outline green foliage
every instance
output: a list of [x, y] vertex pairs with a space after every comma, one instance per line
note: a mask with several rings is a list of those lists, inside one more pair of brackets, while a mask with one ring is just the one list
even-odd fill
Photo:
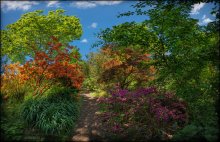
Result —
[[198, 140], [202, 141], [206, 140], [207, 141], [214, 142], [218, 140], [218, 128], [216, 128], [208, 126], [203, 127], [203, 126], [195, 124], [196, 123], [191, 123], [193, 124], [188, 125], [181, 130], [177, 132], [174, 136], [172, 140], [177, 141], [193, 141], [197, 140], [198, 142]]
[[[43, 131], [44, 133], [49, 134], [64, 134], [69, 132], [70, 129], [74, 127], [76, 119], [77, 119], [78, 115], [78, 111], [79, 111], [77, 107], [78, 107], [77, 104], [72, 104], [72, 102], [70, 102], [66, 101], [66, 102], [50, 104], [41, 114], [40, 112], [40, 118], [36, 123], [36, 127]], [[60, 106], [57, 106], [58, 105]]]
[[38, 129], [45, 134], [61, 135], [62, 133], [63, 135], [68, 134], [68, 133], [74, 126], [79, 114], [79, 103], [78, 103], [69, 97], [71, 90], [66, 90], [63, 88], [60, 89], [56, 88], [48, 94], [48, 97], [37, 98], [33, 99], [33, 98], [26, 101], [23, 105], [22, 111], [22, 115], [24, 119], [28, 124], [34, 128]]
[[[104, 45], [112, 44], [115, 46], [114, 50], [119, 51], [123, 48], [130, 45], [133, 49], [137, 50], [137, 47], [142, 47], [145, 51], [149, 51], [153, 60], [152, 64], [156, 70], [155, 79], [150, 84], [159, 85], [161, 89], [174, 90], [178, 96], [182, 98], [188, 103], [189, 117], [190, 125], [185, 127], [182, 135], [179, 135], [180, 140], [187, 135], [186, 140], [193, 139], [198, 140], [200, 136], [209, 141], [216, 141], [218, 134], [218, 123], [216, 110], [219, 110], [218, 104], [219, 96], [219, 45], [219, 24], [219, 16], [218, 5], [213, 9], [212, 13], [216, 13], [216, 20], [205, 26], [199, 26], [197, 20], [190, 17], [190, 11], [193, 5], [202, 1], [179, 2], [167, 0], [168, 1], [141, 1], [134, 5], [133, 4], [134, 11], [121, 14], [120, 16], [143, 15], [149, 16], [149, 19], [145, 20], [141, 24], [133, 23], [133, 25], [144, 25], [146, 28], [139, 31], [134, 28], [134, 30], [130, 29], [131, 24], [126, 23], [116, 26], [111, 29], [107, 29], [101, 32], [99, 36], [102, 40], [101, 44]], [[134, 35], [140, 36], [146, 46], [137, 38], [129, 39]], [[220, 4], [216, 1], [209, 1], [214, 3]], [[191, 126], [192, 123], [196, 123], [196, 125]], [[151, 8], [146, 8], [147, 6], [151, 6]], [[145, 37], [141, 34], [145, 33]]]
[[98, 98], [99, 97], [103, 97], [108, 96], [107, 92], [103, 90], [99, 89], [97, 89], [97, 90], [91, 93], [90, 92], [90, 96]]
[[[58, 141], [62, 139], [63, 140], [68, 138], [70, 133], [68, 133], [74, 126], [79, 114], [79, 108], [80, 103], [79, 98], [77, 94], [78, 90], [72, 88], [62, 87], [53, 86], [47, 93], [47, 95], [40, 97], [34, 97], [30, 94], [26, 96], [23, 102], [17, 101], [15, 104], [9, 97], [9, 100], [2, 100], [4, 101], [1, 105], [1, 129], [2, 139], [7, 141], [10, 140], [41, 140], [43, 137], [46, 138], [50, 135], [52, 136], [52, 140], [56, 135]], [[3, 97], [3, 95], [0, 96]]]
[[173, 140], [192, 140], [193, 137], [195, 137], [199, 138], [199, 133], [201, 133], [202, 129], [201, 127], [196, 127], [195, 125], [191, 124], [192, 125], [188, 125], [185, 127], [173, 137]]
[[[3, 138], [5, 141], [10, 140], [22, 140], [23, 136], [24, 128], [24, 122], [16, 116], [15, 115], [14, 118], [8, 119], [7, 117], [8, 120], [1, 120], [2, 122], [1, 121], [2, 125], [1, 123], [2, 131], [3, 131], [2, 134]], [[14, 119], [15, 117], [16, 118], [16, 120]]]
[[153, 33], [152, 33], [146, 25], [147, 24], [143, 23], [128, 22], [115, 26], [113, 26], [112, 29], [108, 28], [100, 32], [98, 35], [99, 38], [103, 40], [97, 42], [100, 43], [96, 45], [102, 44], [104, 46], [109, 44], [110, 43], [115, 46], [120, 46], [116, 48], [118, 50], [123, 47], [133, 46], [137, 48], [144, 48], [148, 47], [153, 46], [152, 43], [154, 43], [156, 39], [157, 40]]
[[79, 19], [73, 16], [69, 16], [63, 15], [65, 11], [61, 9], [57, 9], [59, 10], [51, 11], [47, 15], [43, 15], [43, 10], [35, 10], [37, 11], [27, 13], [21, 16], [19, 20], [12, 24], [8, 25], [6, 30], [1, 30], [2, 51], [2, 55], [7, 55], [13, 62], [17, 61], [24, 62], [26, 56], [34, 57], [34, 53], [33, 49], [44, 51], [48, 51], [48, 47], [47, 43], [52, 36], [54, 36], [60, 40], [60, 42], [64, 44], [73, 41], [71, 40], [79, 39], [82, 33], [82, 27], [80, 23]]
[[67, 87], [63, 87], [53, 86], [48, 92], [46, 96], [47, 96], [48, 101], [52, 102], [61, 101], [61, 102], [67, 100], [75, 101], [77, 100], [79, 96], [78, 95], [78, 90], [73, 88]]
[[103, 71], [102, 67], [103, 63], [109, 59], [110, 57], [99, 52], [97, 53], [91, 52], [88, 56], [88, 60], [84, 62], [83, 67], [84, 73], [86, 78], [84, 82], [83, 83], [83, 89], [91, 91], [95, 91], [97, 89], [103, 89], [105, 85], [99, 82], [98, 83], [98, 78], [99, 80], [101, 74]]
[[5, 94], [4, 96], [8, 96], [9, 101], [12, 102], [17, 103], [18, 102], [22, 102], [24, 99], [24, 97], [27, 92], [27, 88], [23, 87], [19, 88], [16, 88], [19, 90], [11, 89], [10, 88], [10, 93]]
[[96, 91], [98, 88], [97, 84], [96, 86], [97, 80], [95, 78], [89, 77], [85, 79], [83, 83], [83, 87], [82, 88], [89, 91]]
[[38, 119], [40, 114], [43, 110], [43, 109], [48, 107], [49, 106], [51, 105], [48, 102], [39, 100], [29, 99], [30, 100], [26, 100], [23, 105], [22, 111], [22, 115], [26, 122], [32, 126], [33, 126], [37, 125], [34, 123], [37, 121], [37, 117]]
[[[22, 140], [23, 136], [23, 134], [25, 127], [24, 122], [20, 114], [21, 103], [9, 103], [4, 102], [2, 105], [1, 110], [1, 139], [4, 141], [15, 141]], [[2, 112], [3, 110], [3, 114]]]
[[[174, 135], [172, 140], [177, 141], [217, 141], [219, 133], [218, 115], [216, 111], [219, 107], [219, 38], [219, 5], [214, 8], [212, 13], [216, 15], [215, 20], [206, 26], [199, 26], [197, 20], [190, 17], [190, 12], [192, 5], [203, 1], [199, 0], [186, 2], [181, 2], [170, 0], [163, 1], [159, 0], [153, 1], [145, 0], [147, 1], [141, 1], [132, 6], [135, 10], [120, 14], [120, 16], [143, 15], [150, 17], [141, 23], [129, 22], [123, 23], [101, 31], [98, 36], [101, 40], [97, 42], [94, 46], [102, 45], [102, 50], [107, 47], [116, 53], [104, 54], [100, 52], [89, 54], [88, 60], [84, 62], [78, 61], [80, 56], [78, 48], [74, 48], [69, 51], [71, 59], [70, 63], [78, 63], [84, 67], [84, 73], [87, 78], [83, 84], [83, 89], [96, 92], [90, 94], [95, 97], [103, 96], [104, 97], [108, 96], [104, 89], [109, 91], [116, 84], [122, 88], [127, 88], [129, 91], [148, 84], [159, 86], [159, 90], [173, 90], [177, 96], [179, 102], [187, 102], [187, 108], [183, 110], [187, 117], [183, 125], [175, 122], [170, 123], [162, 122], [162, 117], [153, 115], [153, 110], [158, 106], [149, 107], [145, 96], [139, 99], [133, 96], [129, 98], [117, 97], [108, 97], [103, 100], [108, 100], [99, 106], [104, 116], [103, 121], [108, 122], [112, 129], [118, 135], [109, 135], [114, 140], [124, 140], [119, 137], [118, 132], [123, 135], [123, 130], [125, 130], [129, 140], [136, 140], [140, 141], [145, 139], [156, 138], [164, 131]], [[38, 130], [47, 135], [62, 135], [66, 136], [74, 126], [79, 114], [79, 97], [77, 94], [79, 90], [70, 87], [71, 82], [67, 77], [57, 78], [60, 86], [54, 86], [47, 91], [44, 96], [32, 97], [33, 90], [24, 86], [20, 85], [19, 81], [8, 78], [1, 92], [1, 133], [4, 137], [3, 140], [22, 140], [26, 124], [31, 128]], [[43, 11], [39, 10], [24, 14], [19, 20], [12, 24], [9, 24], [5, 30], [1, 30], [1, 35], [2, 55], [13, 62], [18, 61], [24, 63], [27, 56], [34, 58], [34, 51], [43, 51], [48, 54], [49, 45], [48, 42], [51, 37], [56, 41], [58, 40], [62, 43], [61, 50], [69, 42], [76, 39], [79, 39], [82, 34], [82, 27], [78, 18], [64, 15], [64, 10], [59, 9], [54, 11], [50, 11], [47, 15], [43, 15]], [[156, 100], [161, 102], [160, 110], [165, 110], [172, 106], [172, 102], [170, 98], [166, 99], [156, 96]], [[151, 61], [146, 63], [142, 60], [145, 53], [149, 53]], [[148, 74], [154, 79], [145, 79], [147, 73], [150, 66], [156, 71]], [[164, 117], [168, 114], [172, 114], [172, 110], [170, 113], [162, 113]], [[210, 0], [216, 4], [220, 3], [216, 0]], [[151, 5], [151, 9], [146, 7]], [[2, 102], [8, 99], [8, 102]], [[183, 128], [176, 132], [179, 128]]]

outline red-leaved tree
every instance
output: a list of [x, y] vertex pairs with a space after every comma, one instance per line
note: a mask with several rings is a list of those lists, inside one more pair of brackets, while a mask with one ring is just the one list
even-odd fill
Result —
[[102, 75], [101, 76], [100, 81], [108, 84], [111, 83], [118, 83], [116, 84], [120, 86], [120, 88], [125, 89], [132, 85], [130, 84], [135, 84], [135, 86], [140, 86], [144, 83], [148, 82], [150, 80], [154, 79], [155, 69], [153, 66], [147, 65], [151, 62], [150, 54], [144, 53], [140, 52], [142, 51], [137, 51], [131, 48], [125, 48], [124, 50], [120, 51], [115, 50], [110, 47], [112, 46], [107, 46], [103, 48], [102, 48], [101, 52], [105, 55], [107, 55], [111, 57], [109, 60], [102, 65], [103, 71]]
[[81, 70], [81, 68], [78, 62], [79, 60], [79, 53], [77, 52], [79, 51], [72, 49], [76, 47], [70, 46], [65, 47], [54, 37], [52, 37], [52, 41], [48, 43], [48, 51], [44, 52], [45, 51], [37, 51], [33, 49], [35, 51], [35, 55], [34, 59], [26, 62], [20, 69], [20, 73], [26, 75], [25, 80], [28, 80], [28, 84], [32, 86], [34, 90], [34, 94], [32, 95], [42, 94], [46, 91], [53, 85], [57, 84], [57, 85], [61, 84], [69, 87], [73, 87], [77, 89], [79, 89], [80, 88], [83, 81], [83, 74]]

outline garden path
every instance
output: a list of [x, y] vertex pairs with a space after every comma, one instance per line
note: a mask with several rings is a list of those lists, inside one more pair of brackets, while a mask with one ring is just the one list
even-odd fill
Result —
[[88, 94], [82, 94], [83, 100], [80, 116], [78, 121], [76, 125], [74, 133], [72, 137], [72, 141], [83, 142], [106, 142], [106, 141], [103, 134], [103, 129], [100, 121], [98, 118], [98, 107], [96, 102], [96, 98], [95, 98]]

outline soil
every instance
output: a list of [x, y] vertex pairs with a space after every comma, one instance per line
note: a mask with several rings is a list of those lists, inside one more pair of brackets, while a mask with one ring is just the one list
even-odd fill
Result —
[[73, 136], [72, 137], [72, 141], [81, 142], [107, 142], [107, 141], [104, 136], [104, 129], [102, 125], [102, 122], [98, 119], [98, 115], [99, 115], [97, 103], [95, 98], [89, 95], [89, 93], [85, 94], [82, 94], [83, 100], [82, 106], [81, 109], [80, 116], [76, 125]]

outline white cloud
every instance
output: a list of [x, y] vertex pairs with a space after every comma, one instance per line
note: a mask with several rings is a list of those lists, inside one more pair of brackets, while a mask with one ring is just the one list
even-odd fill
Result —
[[97, 6], [100, 6], [109, 5], [107, 6], [112, 5], [116, 5], [121, 3], [123, 1], [76, 1], [78, 2], [73, 2], [71, 5], [77, 8], [82, 9], [93, 8]]
[[96, 7], [96, 4], [93, 2], [83, 1], [79, 1], [77, 2], [73, 2], [71, 5], [75, 7], [80, 9], [84, 9]]
[[50, 1], [48, 2], [47, 3], [47, 7], [59, 7], [60, 5], [61, 4], [57, 1]]
[[81, 43], [87, 43], [88, 41], [85, 37], [82, 41], [81, 39]]
[[212, 20], [205, 15], [203, 15], [202, 20], [202, 22], [199, 22], [199, 25], [205, 25], [213, 21], [214, 20]]
[[17, 10], [21, 10], [25, 11], [29, 10], [32, 6], [39, 4], [38, 2], [34, 1], [2, 1], [1, 4], [1, 9], [3, 9], [3, 11]]
[[96, 1], [95, 3], [98, 5], [116, 5], [121, 3], [123, 1]]
[[195, 15], [195, 14], [199, 14], [199, 10], [205, 6], [205, 3], [196, 3], [198, 4], [194, 4], [190, 14]]
[[214, 20], [212, 20], [209, 18], [205, 18], [203, 21], [204, 24], [207, 24], [213, 21]]
[[94, 22], [90, 25], [91, 28], [95, 28], [99, 25], [95, 22]]

